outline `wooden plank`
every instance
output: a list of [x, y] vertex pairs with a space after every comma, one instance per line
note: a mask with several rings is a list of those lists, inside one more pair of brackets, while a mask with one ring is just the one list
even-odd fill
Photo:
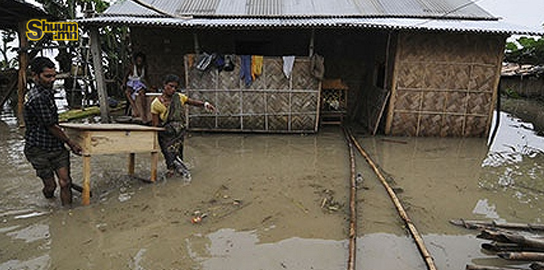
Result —
[[98, 131], [161, 131], [165, 128], [148, 126], [133, 124], [94, 124], [72, 123], [62, 123], [58, 125], [64, 128], [77, 129], [75, 130]]

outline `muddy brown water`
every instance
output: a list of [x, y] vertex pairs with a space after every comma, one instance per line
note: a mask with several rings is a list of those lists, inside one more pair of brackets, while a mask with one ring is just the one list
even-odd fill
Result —
[[[92, 157], [92, 197], [90, 206], [80, 206], [80, 195], [75, 192], [73, 209], [62, 209], [58, 199], [49, 201], [41, 195], [41, 184], [21, 152], [25, 141], [12, 113], [4, 108], [0, 123], [0, 246], [0, 269], [247, 269], [346, 269], [348, 254], [348, 199], [350, 171], [347, 144], [339, 127], [325, 127], [316, 135], [275, 135], [191, 133], [186, 142], [186, 156], [192, 167], [192, 182], [188, 184], [180, 178], [161, 178], [156, 184], [148, 184], [126, 176], [127, 158], [124, 154]], [[481, 251], [480, 244], [487, 241], [476, 239], [477, 232], [449, 225], [449, 220], [458, 218], [540, 223], [544, 221], [544, 138], [536, 134], [531, 119], [522, 120], [503, 111], [498, 132], [490, 147], [487, 138], [414, 138], [355, 135], [362, 146], [387, 175], [431, 253], [438, 269], [464, 269], [466, 264], [503, 266], [524, 264], [504, 261]], [[358, 171], [364, 179], [357, 192], [358, 227], [356, 269], [426, 269], [425, 265], [384, 189], [361, 156], [356, 154]], [[149, 173], [149, 155], [137, 154], [136, 159], [136, 175], [145, 178]], [[81, 158], [72, 156], [72, 174], [75, 182], [81, 183]], [[191, 219], [195, 212], [208, 214], [200, 223], [192, 224]], [[162, 156], [159, 171], [164, 172]]]

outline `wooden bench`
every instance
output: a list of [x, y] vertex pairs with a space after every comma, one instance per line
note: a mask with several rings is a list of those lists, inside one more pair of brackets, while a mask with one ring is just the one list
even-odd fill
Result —
[[151, 153], [151, 174], [150, 181], [154, 182], [157, 178], [157, 166], [160, 147], [158, 143], [158, 132], [165, 129], [161, 128], [130, 124], [90, 124], [68, 123], [59, 124], [66, 132], [68, 136], [82, 147], [83, 165], [83, 180], [82, 203], [84, 205], [90, 204], [90, 196], [91, 156], [97, 154], [114, 154], [125, 153], [129, 154], [128, 165], [128, 174], [132, 176], [134, 174], [135, 162], [135, 153]]

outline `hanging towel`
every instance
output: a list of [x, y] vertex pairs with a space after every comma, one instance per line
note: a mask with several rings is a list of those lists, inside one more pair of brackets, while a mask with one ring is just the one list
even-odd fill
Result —
[[290, 78], [294, 63], [295, 59], [295, 56], [283, 56], [283, 71], [286, 77], [289, 78]]
[[262, 74], [263, 62], [263, 56], [253, 55], [252, 58], [252, 62], [251, 75], [254, 82], [256, 78]]
[[315, 54], [311, 57], [310, 62], [310, 72], [313, 76], [319, 80], [322, 80], [324, 76], [325, 71], [324, 64], [324, 57], [320, 55], [316, 54]]
[[214, 63], [218, 71], [221, 72], [223, 69], [225, 65], [225, 63], [224, 56], [222, 54], [218, 54], [215, 59]]
[[240, 77], [240, 78], [244, 80], [246, 86], [250, 86], [252, 82], [251, 69], [251, 55], [241, 55], [240, 58], [241, 58]]
[[188, 66], [186, 67], [190, 68], [193, 67], [195, 59], [195, 55], [194, 54], [190, 54], [186, 56], [187, 58], [187, 64]]
[[229, 72], [234, 70], [234, 66], [235, 66], [234, 62], [235, 58], [235, 55], [227, 55], [223, 58], [225, 58], [225, 64], [223, 68], [223, 70], [228, 71], [230, 71]]

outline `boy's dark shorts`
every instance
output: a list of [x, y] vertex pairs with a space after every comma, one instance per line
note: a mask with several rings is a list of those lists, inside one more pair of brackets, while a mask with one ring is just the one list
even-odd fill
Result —
[[54, 173], [57, 169], [65, 167], [68, 168], [70, 167], [70, 154], [68, 150], [64, 148], [57, 150], [51, 151], [32, 146], [25, 146], [24, 152], [27, 159], [32, 165], [36, 171], [36, 175], [42, 179], [46, 179], [54, 177]]

